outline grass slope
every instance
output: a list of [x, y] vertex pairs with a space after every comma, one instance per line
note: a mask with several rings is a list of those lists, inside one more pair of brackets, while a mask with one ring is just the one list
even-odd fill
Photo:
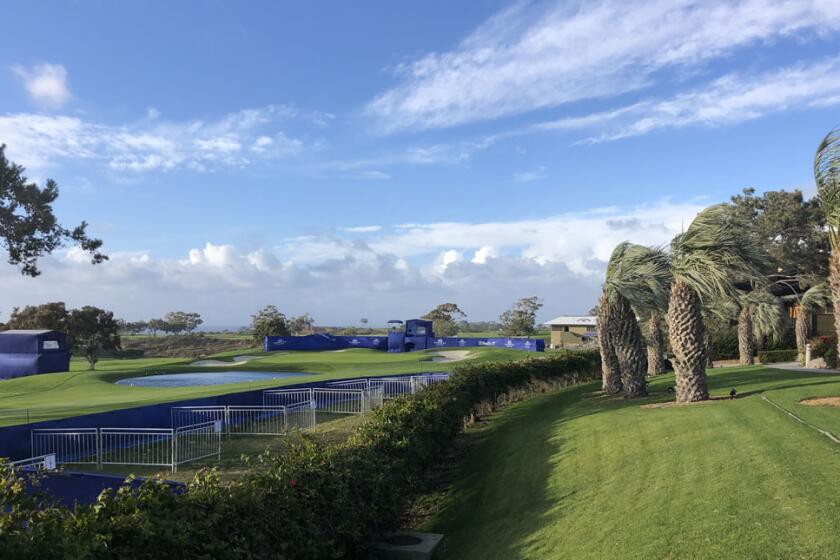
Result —
[[[100, 361], [95, 372], [87, 371], [84, 360], [73, 360], [70, 372], [40, 375], [0, 381], [0, 426], [72, 416], [115, 409], [285, 385], [303, 382], [366, 376], [373, 376], [450, 370], [459, 362], [433, 363], [434, 350], [409, 353], [389, 353], [363, 349], [335, 352], [276, 352], [272, 353], [232, 351], [214, 357], [225, 359], [244, 354], [256, 355], [258, 359], [236, 366], [226, 367], [190, 367], [190, 360], [163, 358]], [[216, 371], [222, 370], [306, 372], [310, 375], [280, 380], [198, 387], [159, 388], [116, 385], [115, 381], [123, 378], [167, 372]], [[519, 359], [534, 355], [527, 352], [506, 349], [478, 348], [468, 358], [470, 362]]]
[[[653, 409], [596, 395], [597, 384], [573, 388], [509, 407], [472, 435], [477, 438], [440, 512], [427, 528], [446, 534], [448, 559], [576, 558], [833, 558], [840, 552], [840, 486], [834, 483], [840, 464], [840, 447], [761, 400], [761, 394], [815, 423], [840, 433], [840, 409], [814, 408], [798, 404], [799, 399], [811, 396], [840, 395], [840, 377], [757, 368], [714, 370], [710, 379], [713, 394], [724, 395], [735, 386], [741, 395], [737, 400]], [[653, 397], [648, 402], [669, 400], [663, 389], [674, 381], [671, 375], [652, 382]]]

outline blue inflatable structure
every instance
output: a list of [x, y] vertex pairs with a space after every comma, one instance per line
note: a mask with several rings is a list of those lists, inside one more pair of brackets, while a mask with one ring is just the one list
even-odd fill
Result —
[[386, 336], [342, 336], [326, 334], [317, 334], [302, 336], [266, 336], [264, 342], [264, 348], [266, 352], [283, 350], [304, 351], [314, 351], [337, 350], [352, 348], [366, 348], [391, 352], [407, 352], [435, 348], [464, 348], [484, 346], [540, 352], [545, 351], [545, 341], [541, 339], [507, 338], [498, 337], [480, 338], [435, 337], [432, 321], [417, 319], [405, 321], [404, 327], [402, 321], [390, 321], [391, 324], [398, 325], [390, 330]]
[[11, 330], [0, 332], [0, 379], [7, 379], [38, 374], [69, 371], [70, 355], [67, 345], [65, 333], [52, 330]]

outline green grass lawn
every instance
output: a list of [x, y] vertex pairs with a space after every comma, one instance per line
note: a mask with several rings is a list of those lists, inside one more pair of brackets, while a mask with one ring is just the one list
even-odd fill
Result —
[[[0, 381], [0, 426], [52, 419], [110, 410], [304, 382], [356, 377], [449, 370], [460, 362], [438, 363], [430, 361], [438, 353], [432, 350], [409, 353], [389, 353], [363, 349], [353, 349], [339, 352], [262, 352], [232, 351], [214, 357], [225, 359], [244, 354], [255, 355], [258, 359], [242, 364], [223, 368], [230, 370], [287, 372], [299, 372], [311, 374], [289, 379], [199, 387], [158, 388], [117, 385], [115, 381], [129, 377], [167, 372], [218, 371], [219, 367], [191, 367], [190, 361], [167, 358], [110, 360], [99, 361], [96, 372], [87, 371], [86, 361], [73, 359], [70, 372], [40, 375]], [[535, 354], [523, 351], [489, 348], [473, 349], [468, 362], [519, 359]]]
[[[598, 384], [575, 387], [509, 407], [469, 435], [473, 441], [457, 479], [443, 499], [441, 511], [424, 528], [446, 534], [446, 559], [575, 558], [837, 558], [840, 554], [840, 488], [836, 481], [840, 468], [840, 446], [762, 401], [762, 395], [813, 423], [840, 435], [840, 408], [814, 408], [798, 404], [803, 397], [840, 395], [840, 377], [817, 373], [798, 373], [762, 368], [712, 369], [710, 380], [713, 395], [726, 395], [732, 386], [739, 390], [739, 399], [653, 409], [597, 394]], [[673, 400], [664, 391], [674, 380], [670, 375], [655, 379], [648, 402]]]

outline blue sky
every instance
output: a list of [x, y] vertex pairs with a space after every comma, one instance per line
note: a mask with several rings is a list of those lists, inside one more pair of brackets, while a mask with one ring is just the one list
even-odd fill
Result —
[[236, 326], [262, 305], [272, 302], [290, 314], [311, 312], [321, 324], [351, 323], [364, 316], [374, 323], [417, 315], [442, 301], [457, 301], [472, 319], [493, 319], [516, 298], [537, 294], [545, 300], [544, 317], [585, 312], [593, 305], [609, 250], [621, 239], [663, 244], [704, 205], [724, 200], [744, 187], [814, 190], [810, 166], [818, 140], [840, 121], [840, 5], [834, 1], [685, 2], [424, 2], [411, 6], [396, 2], [305, 3], [295, 6], [264, 2], [8, 3], [3, 11], [10, 22], [0, 39], [0, 141], [34, 179], [56, 178], [63, 192], [56, 209], [67, 224], [87, 220], [112, 257], [108, 264], [91, 268], [75, 250], [61, 251], [43, 262], [43, 277], [25, 280], [10, 266], [0, 266], [0, 312], [7, 316], [12, 306], [58, 299], [107, 307], [132, 320], [177, 308], [200, 311], [211, 325]]

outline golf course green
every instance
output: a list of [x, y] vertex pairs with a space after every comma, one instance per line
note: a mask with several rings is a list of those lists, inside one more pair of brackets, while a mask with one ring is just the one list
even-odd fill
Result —
[[[460, 360], [437, 362], [446, 352], [431, 350], [408, 353], [389, 353], [363, 349], [329, 352], [266, 352], [240, 350], [210, 357], [231, 365], [196, 367], [187, 359], [156, 358], [144, 359], [103, 359], [97, 365], [97, 371], [89, 371], [85, 360], [72, 360], [70, 372], [39, 375], [0, 381], [0, 426], [18, 424], [118, 409], [312, 381], [450, 370], [457, 364], [499, 360], [511, 360], [533, 357], [533, 353], [515, 350], [476, 347]], [[209, 372], [222, 370], [232, 371], [301, 372], [302, 376], [256, 382], [206, 386], [178, 387], [143, 387], [115, 384], [120, 379], [164, 373]], [[233, 361], [234, 356], [250, 356], [247, 361]]]

